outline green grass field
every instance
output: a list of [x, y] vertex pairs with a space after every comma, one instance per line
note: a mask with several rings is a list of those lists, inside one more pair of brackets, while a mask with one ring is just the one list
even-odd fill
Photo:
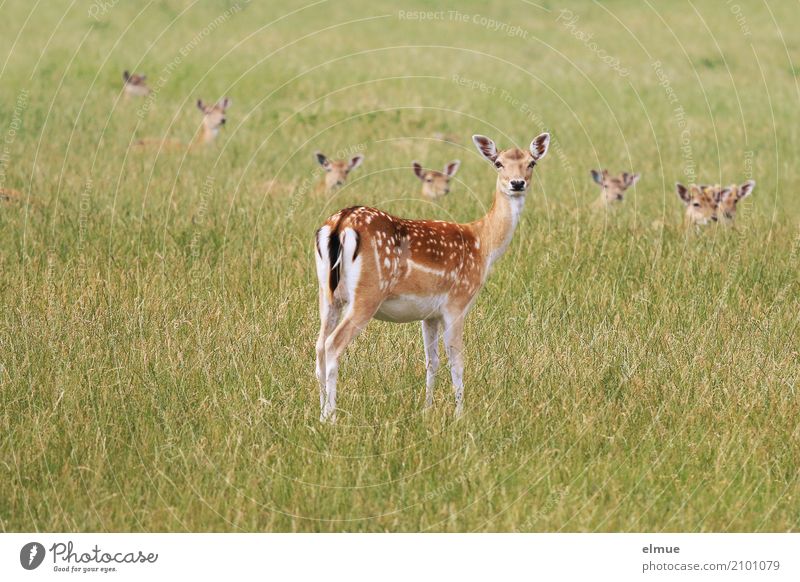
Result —
[[[796, 7], [788, 2], [522, 2], [451, 2], [442, 9], [423, 2], [119, 2], [7, 2], [0, 4], [0, 186], [23, 192], [24, 200], [0, 205], [0, 531], [783, 531], [800, 529], [800, 344], [798, 111], [800, 54]], [[492, 200], [495, 173], [470, 144], [472, 133], [488, 134], [502, 146], [523, 145], [545, 129], [554, 135], [513, 241], [466, 321], [465, 417], [455, 422], [448, 369], [441, 367], [433, 411], [423, 414], [425, 371], [420, 325], [373, 322], [349, 349], [340, 370], [339, 423], [320, 425], [313, 347], [319, 329], [312, 235], [324, 218], [345, 205], [368, 204], [402, 216], [470, 221], [484, 214]], [[737, 227], [685, 231], [674, 182], [742, 182], [749, 176], [759, 183], [738, 214]], [[201, 120], [194, 101], [232, 98], [227, 124], [216, 143], [202, 150], [133, 151], [137, 137], [191, 139]], [[599, 192], [588, 171], [599, 167], [643, 173], [620, 210], [607, 216], [590, 211]], [[329, 154], [363, 151], [367, 161], [333, 197], [318, 194], [313, 186], [323, 175], [311, 156], [317, 148]], [[454, 157], [463, 161], [450, 195], [436, 202], [421, 199], [411, 160], [438, 168]], [[149, 100], [121, 99], [122, 70], [147, 73], [154, 94]], [[437, 131], [455, 135], [458, 144], [431, 139]], [[416, 10], [440, 11], [421, 21]]]

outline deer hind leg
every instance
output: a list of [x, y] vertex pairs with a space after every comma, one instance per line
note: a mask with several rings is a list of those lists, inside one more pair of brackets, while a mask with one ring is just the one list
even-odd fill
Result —
[[339, 361], [345, 349], [366, 326], [377, 310], [381, 303], [368, 300], [360, 300], [357, 296], [350, 302], [348, 310], [342, 320], [325, 342], [326, 382], [326, 396], [320, 420], [324, 421], [336, 422], [336, 402]]
[[336, 398], [339, 361], [344, 350], [368, 323], [379, 307], [382, 300], [377, 282], [367, 279], [361, 280], [361, 271], [364, 258], [364, 253], [356, 257], [359, 243], [358, 233], [346, 227], [342, 233], [341, 268], [341, 278], [334, 293], [335, 300], [347, 305], [347, 310], [342, 320], [327, 338], [324, 345], [326, 398], [322, 408], [321, 421], [336, 421]]
[[324, 408], [326, 397], [326, 370], [325, 343], [327, 339], [333, 331], [339, 319], [341, 307], [336, 301], [332, 301], [326, 289], [320, 287], [319, 296], [319, 306], [321, 323], [319, 335], [316, 344], [316, 376], [319, 384], [320, 400], [320, 406], [321, 412]]
[[455, 411], [456, 417], [460, 417], [463, 412], [463, 395], [464, 391], [463, 380], [463, 337], [464, 317], [464, 313], [460, 313], [454, 317], [445, 317], [444, 324], [444, 341], [450, 367], [455, 399]]
[[435, 376], [440, 364], [439, 353], [439, 334], [441, 323], [440, 319], [422, 320], [422, 330], [425, 353], [426, 369], [426, 390], [425, 407], [427, 408], [433, 405], [433, 394], [435, 383]]

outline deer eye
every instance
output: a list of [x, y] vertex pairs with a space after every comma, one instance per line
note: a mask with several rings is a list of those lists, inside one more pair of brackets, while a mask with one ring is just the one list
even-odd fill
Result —
[[499, 169], [504, 167], [503, 166], [502, 163], [498, 161], [495, 161], [494, 163], [495, 167]]
[[528, 165], [528, 168], [531, 169], [535, 167], [536, 166], [536, 162], [535, 161], [531, 161]]
[[695, 207], [699, 207], [702, 205], [698, 202], [693, 202], [693, 206]]
[[431, 178], [426, 178], [425, 181], [429, 183], [433, 182], [433, 179]]

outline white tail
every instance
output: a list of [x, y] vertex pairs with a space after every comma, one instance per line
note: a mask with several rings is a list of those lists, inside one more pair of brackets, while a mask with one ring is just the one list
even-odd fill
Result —
[[494, 263], [503, 253], [510, 242], [524, 204], [534, 166], [547, 153], [550, 137], [546, 132], [533, 140], [529, 150], [511, 149], [498, 152], [493, 141], [483, 136], [474, 136], [473, 140], [483, 156], [494, 164], [498, 174], [493, 206], [487, 215], [473, 223], [463, 224], [433, 220], [408, 220], [395, 217], [374, 208], [352, 207], [335, 213], [317, 230], [315, 255], [319, 287], [320, 331], [316, 347], [316, 370], [320, 391], [321, 421], [335, 421], [338, 367], [343, 351], [372, 318], [395, 322], [421, 321], [426, 358], [426, 407], [432, 404], [435, 373], [439, 365], [438, 342], [443, 332], [455, 394], [456, 415], [461, 415], [463, 407], [463, 338], [464, 320]]

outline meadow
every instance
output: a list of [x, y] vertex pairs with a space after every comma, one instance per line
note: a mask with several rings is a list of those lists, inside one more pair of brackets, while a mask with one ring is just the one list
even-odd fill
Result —
[[[0, 186], [20, 191], [23, 199], [0, 204], [0, 531], [796, 531], [800, 526], [800, 358], [798, 109], [800, 48], [795, 5], [754, 1], [462, 2], [281, 2], [209, 1], [32, 3], [8, 0], [0, 5]], [[406, 217], [470, 221], [488, 211], [496, 174], [469, 141], [474, 132], [490, 136], [502, 147], [526, 144], [545, 129], [554, 136], [549, 155], [537, 168], [519, 228], [466, 322], [465, 415], [456, 422], [446, 360], [441, 369], [433, 409], [423, 413], [425, 374], [420, 325], [373, 322], [349, 349], [340, 368], [338, 424], [320, 425], [313, 347], [319, 327], [312, 234], [326, 216], [347, 205], [366, 204]], [[740, 183], [751, 177], [758, 185], [739, 211], [735, 228], [685, 229], [674, 182]], [[205, 148], [134, 148], [138, 137], [191, 139], [202, 119], [194, 102], [231, 98], [228, 120], [216, 141]], [[592, 167], [641, 172], [643, 177], [613, 214], [591, 211], [599, 190], [588, 175]], [[333, 196], [316, 191], [323, 172], [312, 156], [316, 149], [336, 158], [361, 151], [366, 161]], [[411, 160], [437, 169], [455, 157], [463, 161], [448, 197], [423, 200]], [[122, 98], [124, 69], [147, 74], [153, 92], [149, 98]]]

